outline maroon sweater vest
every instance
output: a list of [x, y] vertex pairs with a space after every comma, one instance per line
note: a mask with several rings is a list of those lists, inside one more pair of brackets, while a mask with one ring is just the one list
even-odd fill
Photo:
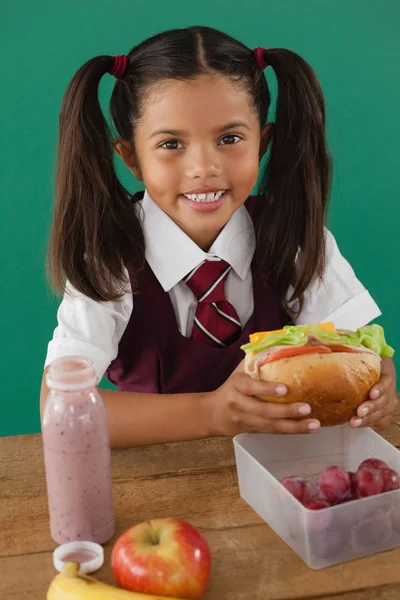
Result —
[[[258, 331], [279, 329], [290, 321], [273, 292], [267, 287], [259, 276], [255, 259], [253, 259], [252, 266], [254, 309], [253, 314], [243, 328], [239, 338], [226, 348], [215, 347], [183, 336], [179, 331], [173, 307], [168, 293], [164, 291], [147, 262], [140, 278], [140, 290], [134, 297], [132, 314], [119, 345], [117, 357], [113, 360], [107, 371], [106, 376], [120, 390], [147, 393], [173, 393], [204, 392], [216, 389], [225, 381], [244, 357], [244, 353], [239, 347], [249, 341], [249, 334]], [[252, 217], [256, 198], [251, 196], [245, 204], [248, 211]], [[128, 266], [129, 273], [132, 283], [133, 274]]]

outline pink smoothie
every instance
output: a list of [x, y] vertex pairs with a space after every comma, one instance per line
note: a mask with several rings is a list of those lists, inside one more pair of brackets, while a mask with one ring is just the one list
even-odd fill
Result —
[[88, 551], [80, 550], [82, 551], [79, 551], [71, 552], [62, 557], [63, 562], [75, 562], [81, 564], [92, 560], [97, 557], [96, 556], [96, 555]]
[[51, 534], [54, 540], [59, 544], [73, 541], [86, 540], [103, 544], [113, 536], [115, 530], [111, 478], [111, 466], [108, 425], [106, 410], [101, 397], [95, 387], [91, 389], [71, 392], [59, 391], [51, 391], [47, 399], [43, 416], [42, 427]]

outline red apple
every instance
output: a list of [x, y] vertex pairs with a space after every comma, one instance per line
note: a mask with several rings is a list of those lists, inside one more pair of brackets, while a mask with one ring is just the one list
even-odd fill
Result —
[[123, 588], [142, 593], [194, 600], [200, 599], [204, 593], [208, 583], [211, 567], [211, 553], [207, 541], [195, 527], [184, 521], [171, 518], [158, 518], [138, 524], [128, 529], [116, 542], [113, 548], [111, 559], [113, 572], [117, 581]]

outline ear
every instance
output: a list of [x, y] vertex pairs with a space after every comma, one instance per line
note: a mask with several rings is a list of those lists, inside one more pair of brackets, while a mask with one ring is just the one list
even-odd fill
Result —
[[128, 168], [134, 175], [139, 181], [143, 181], [142, 173], [140, 167], [137, 157], [134, 151], [133, 146], [130, 142], [121, 138], [115, 138], [113, 141], [113, 147], [115, 151], [120, 157]]
[[273, 136], [275, 124], [273, 123], [269, 123], [264, 126], [264, 127], [261, 132], [260, 143], [259, 157], [262, 158], [267, 151], [270, 142]]

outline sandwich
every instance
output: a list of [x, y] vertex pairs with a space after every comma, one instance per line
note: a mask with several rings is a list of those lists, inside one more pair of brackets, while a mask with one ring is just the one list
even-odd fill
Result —
[[392, 357], [395, 350], [386, 343], [383, 327], [376, 324], [364, 326], [355, 331], [336, 329], [333, 323], [322, 323], [313, 325], [286, 326], [280, 330], [254, 333], [250, 335], [250, 341], [241, 347], [245, 354], [245, 371], [253, 378], [285, 384], [289, 392], [283, 397], [265, 396], [260, 399], [278, 403], [306, 402], [312, 407], [310, 417], [318, 419], [322, 426], [331, 426], [346, 422], [356, 415], [357, 407], [368, 399], [369, 391], [380, 379], [382, 357]]

